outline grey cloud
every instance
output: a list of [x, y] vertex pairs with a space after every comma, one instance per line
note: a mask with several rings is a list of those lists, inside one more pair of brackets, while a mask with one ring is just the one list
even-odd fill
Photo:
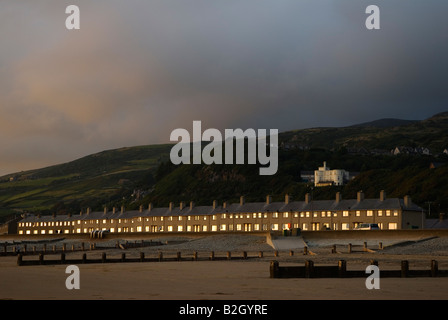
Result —
[[[447, 22], [444, 16], [448, 6], [445, 1], [389, 1], [380, 3], [382, 30], [368, 32], [364, 26], [366, 1], [334, 0], [310, 1], [225, 0], [165, 1], [78, 1], [73, 3], [66, 1], [26, 1], [20, 2], [0, 1], [0, 37], [2, 44], [0, 55], [0, 131], [2, 135], [0, 146], [8, 155], [8, 159], [0, 163], [4, 167], [15, 161], [18, 170], [70, 160], [94, 152], [116, 147], [168, 142], [170, 131], [179, 127], [190, 128], [193, 120], [202, 120], [204, 126], [218, 128], [274, 128], [284, 130], [317, 126], [346, 125], [386, 117], [413, 119], [424, 118], [446, 109], [448, 100], [445, 72], [447, 68]], [[81, 31], [65, 31], [65, 5], [78, 4], [81, 9]], [[33, 153], [26, 153], [27, 141], [33, 145]]]

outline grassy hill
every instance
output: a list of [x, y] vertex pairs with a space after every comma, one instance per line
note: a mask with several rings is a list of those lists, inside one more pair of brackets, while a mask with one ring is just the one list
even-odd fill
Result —
[[69, 162], [44, 168], [16, 173], [0, 177], [0, 203], [4, 215], [19, 210], [45, 212], [55, 207], [59, 210], [80, 208], [87, 206], [100, 206], [115, 202], [127, 195], [134, 187], [138, 187], [141, 181], [153, 183], [153, 174], [157, 169], [160, 163], [168, 158], [171, 145], [152, 145], [150, 146], [141, 146], [104, 151]]
[[[303, 199], [305, 193], [311, 191], [311, 186], [301, 180], [299, 172], [315, 170], [325, 160], [330, 168], [359, 172], [358, 177], [343, 187], [313, 188], [314, 198], [333, 198], [336, 191], [341, 191], [344, 197], [354, 197], [358, 190], [363, 190], [367, 197], [377, 197], [380, 190], [384, 189], [391, 196], [402, 196], [409, 193], [419, 205], [426, 206], [427, 201], [433, 202], [432, 211], [448, 209], [448, 180], [447, 156], [438, 154], [448, 147], [448, 111], [422, 121], [407, 121], [396, 119], [383, 119], [364, 124], [340, 128], [312, 128], [281, 133], [279, 137], [279, 169], [275, 176], [259, 176], [258, 171], [259, 165], [172, 165], [169, 161], [170, 144], [131, 147], [104, 151], [69, 162], [44, 168], [11, 174], [0, 177], [0, 219], [12, 213], [26, 211], [49, 213], [79, 212], [82, 208], [90, 207], [95, 210], [101, 210], [102, 206], [125, 205], [132, 208], [152, 201], [157, 206], [167, 206], [169, 202], [194, 201], [198, 204], [209, 204], [213, 200], [237, 202], [240, 195], [245, 195], [248, 201], [263, 201], [268, 193], [279, 202], [287, 192], [296, 199]], [[391, 156], [390, 150], [402, 146], [427, 147], [434, 153], [430, 156], [405, 155]], [[390, 154], [369, 154], [368, 150], [380, 149]], [[429, 169], [430, 162], [438, 162], [437, 169]], [[363, 148], [364, 153], [352, 153], [353, 148]]]

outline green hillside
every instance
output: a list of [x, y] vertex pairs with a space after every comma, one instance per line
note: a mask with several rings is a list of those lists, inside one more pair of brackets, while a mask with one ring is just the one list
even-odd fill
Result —
[[[281, 201], [286, 192], [296, 199], [303, 199], [305, 194], [312, 191], [314, 198], [331, 199], [336, 191], [341, 191], [345, 198], [353, 198], [358, 190], [363, 190], [367, 197], [376, 197], [383, 188], [388, 195], [401, 197], [408, 193], [416, 203], [426, 208], [428, 201], [432, 202], [431, 212], [448, 210], [448, 156], [442, 153], [448, 146], [448, 111], [422, 121], [405, 121], [397, 119], [384, 119], [344, 128], [316, 128], [290, 131], [279, 134], [279, 165], [277, 174], [270, 176], [259, 176], [259, 165], [172, 165], [169, 161], [170, 144], [131, 147], [104, 151], [69, 162], [49, 167], [6, 175], [0, 178], [0, 220], [14, 213], [26, 211], [48, 213], [76, 213], [88, 207], [101, 211], [103, 206], [125, 206], [133, 208], [153, 202], [157, 206], [167, 206], [169, 202], [194, 201], [197, 205], [210, 204], [212, 200], [236, 202], [242, 194], [249, 201], [264, 201], [266, 194], [272, 195], [274, 200]], [[331, 169], [343, 169], [360, 174], [344, 187], [315, 188], [300, 179], [300, 171], [314, 171], [324, 160]], [[432, 151], [432, 155], [391, 155], [389, 151], [397, 146], [426, 147]], [[436, 169], [429, 169], [430, 163], [436, 163]]]
[[104, 151], [69, 162], [40, 169], [15, 173], [0, 177], [0, 199], [3, 215], [19, 211], [31, 211], [48, 212], [53, 208], [72, 211], [87, 206], [98, 206], [106, 205], [128, 196], [129, 192], [143, 181], [147, 183], [153, 182], [153, 174], [157, 169], [160, 163], [168, 158], [171, 145], [152, 145], [150, 146], [141, 146]]

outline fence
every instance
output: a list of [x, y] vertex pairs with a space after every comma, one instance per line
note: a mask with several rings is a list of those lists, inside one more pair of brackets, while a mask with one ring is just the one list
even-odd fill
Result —
[[239, 254], [237, 254], [227, 251], [225, 256], [217, 256], [213, 250], [209, 254], [199, 256], [198, 252], [195, 251], [192, 256], [182, 256], [181, 252], [176, 252], [175, 256], [170, 255], [166, 256], [163, 252], [158, 252], [156, 257], [146, 257], [144, 252], [140, 252], [139, 257], [127, 257], [125, 253], [122, 253], [120, 257], [108, 257], [104, 251], [101, 255], [101, 258], [89, 257], [88, 259], [86, 253], [83, 254], [81, 259], [72, 259], [74, 258], [67, 259], [65, 253], [61, 253], [59, 259], [45, 259], [45, 254], [41, 253], [38, 255], [38, 259], [24, 259], [24, 256], [20, 252], [17, 256], [17, 266], [40, 265], [69, 264], [105, 263], [136, 262], [157, 262], [180, 261], [202, 261], [237, 260], [243, 260], [257, 258], [263, 258], [263, 252], [261, 251], [256, 255], [250, 255], [245, 251]]
[[[307, 259], [304, 266], [288, 266], [280, 267], [278, 261], [271, 261], [270, 266], [270, 277], [273, 278], [346, 278], [365, 277], [369, 275], [363, 270], [347, 270], [347, 264], [345, 260], [339, 260], [337, 266], [315, 266], [313, 261]], [[448, 276], [448, 270], [438, 270], [438, 262], [435, 260], [431, 260], [430, 269], [426, 270], [409, 270], [409, 262], [406, 260], [402, 260], [399, 270], [380, 270], [380, 274], [381, 278], [392, 277], [444, 277]], [[378, 262], [373, 260], [370, 264], [374, 265], [378, 265]]]

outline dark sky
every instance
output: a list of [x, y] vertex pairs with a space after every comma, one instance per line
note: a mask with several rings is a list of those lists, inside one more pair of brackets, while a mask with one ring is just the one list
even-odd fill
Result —
[[[256, 128], [286, 130], [322, 126], [343, 126], [384, 118], [423, 119], [448, 109], [448, 18], [448, 0], [394, 0], [130, 0], [48, 1], [24, 0], [18, 1], [0, 0], [0, 147], [2, 151], [0, 170], [3, 174], [65, 162], [93, 153], [112, 148], [168, 142], [171, 131], [177, 128], [191, 129], [193, 120], [202, 120], [202, 128]], [[69, 31], [65, 27], [65, 8], [71, 4], [79, 5], [81, 13], [81, 29]], [[381, 11], [381, 30], [367, 30], [365, 8], [371, 4], [377, 4]]]

